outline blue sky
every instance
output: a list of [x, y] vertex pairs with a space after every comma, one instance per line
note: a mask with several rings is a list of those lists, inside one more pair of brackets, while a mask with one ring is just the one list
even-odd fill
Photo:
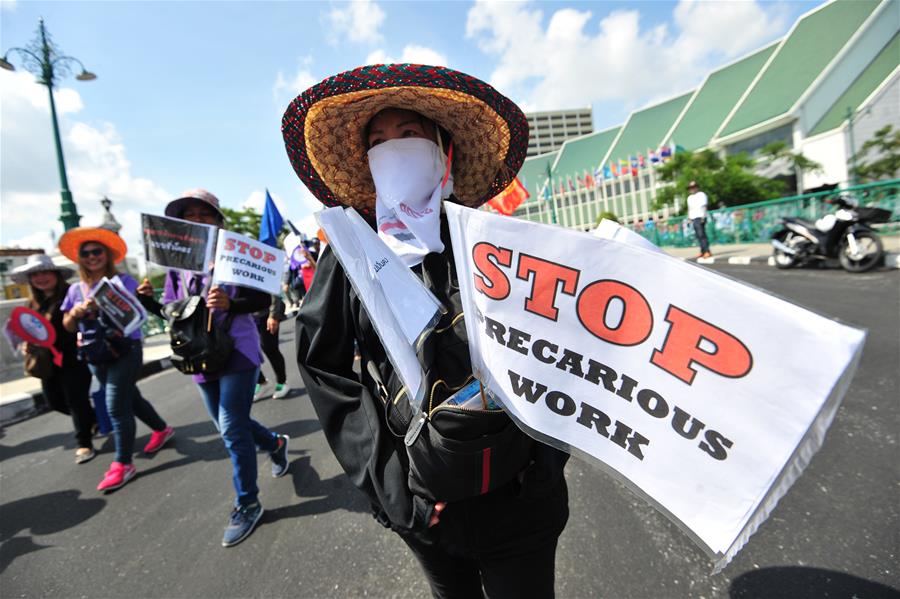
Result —
[[[649, 2], [389, 2], [374, 0], [339, 2], [32, 2], [0, 0], [0, 47], [25, 46], [33, 39], [40, 16], [62, 52], [77, 57], [99, 78], [92, 82], [63, 79], [56, 94], [71, 189], [85, 225], [99, 224], [101, 196], [109, 195], [128, 244], [137, 252], [139, 212], [161, 212], [166, 201], [185, 189], [205, 186], [228, 207], [260, 206], [267, 186], [288, 218], [302, 222], [318, 205], [291, 171], [280, 134], [280, 118], [287, 104], [301, 90], [329, 75], [371, 62], [404, 61], [444, 64], [488, 81], [528, 111], [593, 105], [596, 129], [620, 124], [634, 108], [693, 89], [708, 71], [784, 35], [797, 18], [820, 2], [743, 1], [703, 2], [692, 0]], [[24, 72], [17, 57], [10, 58], [19, 72], [0, 71], [2, 110], [0, 136], [0, 246], [51, 247], [51, 232], [59, 235], [59, 186], [45, 89]]]

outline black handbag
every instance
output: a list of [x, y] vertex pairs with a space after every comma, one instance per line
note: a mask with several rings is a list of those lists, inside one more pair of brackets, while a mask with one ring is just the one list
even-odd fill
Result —
[[206, 306], [206, 301], [203, 295], [189, 295], [184, 298], [170, 303], [163, 307], [163, 314], [168, 322], [170, 333], [170, 344], [172, 351], [171, 362], [176, 369], [185, 374], [213, 374], [222, 371], [227, 365], [234, 347], [234, 341], [230, 334], [230, 329], [234, 315], [229, 313], [222, 326], [213, 326], [211, 312]]

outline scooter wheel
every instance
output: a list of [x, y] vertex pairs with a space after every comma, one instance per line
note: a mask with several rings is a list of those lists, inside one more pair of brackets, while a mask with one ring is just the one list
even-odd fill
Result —
[[867, 271], [875, 267], [880, 261], [883, 255], [883, 245], [878, 235], [871, 232], [862, 231], [854, 235], [858, 248], [857, 254], [852, 253], [846, 237], [842, 239], [839, 251], [839, 260], [843, 269], [849, 272], [859, 273]]
[[[777, 248], [773, 248], [773, 261], [776, 268], [781, 269], [789, 269], [798, 265], [799, 261], [795, 255], [789, 254]], [[797, 247], [797, 244], [793, 242], [795, 235], [789, 231], [776, 236], [783, 244], [790, 246]]]

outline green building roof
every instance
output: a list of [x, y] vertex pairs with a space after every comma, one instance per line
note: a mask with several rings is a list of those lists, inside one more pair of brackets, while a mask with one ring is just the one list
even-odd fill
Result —
[[556, 151], [528, 158], [524, 161], [523, 165], [517, 175], [521, 183], [525, 186], [529, 193], [531, 201], [536, 199], [541, 187], [546, 180], [548, 167], [552, 167], [560, 151]]
[[774, 43], [732, 64], [712, 73], [698, 91], [690, 105], [666, 143], [673, 141], [687, 150], [692, 151], [706, 147], [720, 126], [778, 45], [778, 44]]
[[838, 99], [830, 109], [809, 132], [809, 136], [816, 135], [838, 127], [847, 119], [847, 109], [857, 110], [860, 106], [900, 64], [900, 33], [897, 33], [890, 41]]
[[590, 173], [597, 169], [613, 142], [621, 127], [619, 126], [607, 130], [568, 140], [562, 146], [559, 151], [559, 155], [554, 168], [554, 175], [564, 175], [580, 176], [586, 171]]
[[777, 50], [762, 75], [719, 134], [724, 137], [787, 113], [839, 52], [860, 26], [879, 4], [879, 0], [835, 0], [803, 17]]
[[607, 163], [628, 158], [639, 153], [645, 153], [650, 149], [655, 150], [663, 143], [663, 139], [693, 94], [692, 92], [633, 113], [627, 121], [621, 134], [615, 145], [608, 154]]

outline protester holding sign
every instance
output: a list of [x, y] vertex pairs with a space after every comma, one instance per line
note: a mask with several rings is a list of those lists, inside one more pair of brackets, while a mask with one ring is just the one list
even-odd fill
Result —
[[87, 366], [76, 358], [76, 336], [64, 328], [61, 304], [69, 288], [68, 280], [74, 273], [73, 269], [57, 266], [45, 253], [29, 256], [26, 263], [13, 271], [10, 276], [15, 283], [29, 285], [29, 307], [45, 316], [55, 331], [54, 347], [62, 356], [62, 365], [55, 365], [48, 350], [25, 343], [23, 349], [26, 356], [26, 369], [30, 375], [40, 378], [43, 396], [53, 410], [71, 416], [75, 431], [77, 445], [75, 460], [77, 464], [87, 463], [96, 455], [92, 442], [93, 430], [97, 422], [89, 397], [91, 374]]
[[[264, 512], [258, 498], [256, 448], [267, 452], [272, 462], [272, 477], [281, 477], [288, 472], [288, 436], [275, 433], [250, 417], [254, 389], [262, 360], [259, 337], [252, 313], [269, 308], [270, 296], [258, 290], [232, 285], [211, 286], [212, 273], [190, 276], [180, 271], [168, 270], [162, 300], [166, 304], [190, 296], [205, 295], [206, 306], [213, 311], [213, 326], [227, 330], [235, 345], [223, 372], [194, 374], [193, 379], [198, 386], [206, 407], [219, 432], [232, 461], [232, 479], [236, 495], [222, 541], [224, 547], [234, 546], [251, 534]], [[166, 206], [166, 216], [222, 228], [226, 222], [217, 197], [202, 188], [185, 192]], [[160, 316], [162, 307], [154, 298], [154, 290], [146, 279], [137, 290], [146, 309]]]
[[124, 260], [127, 249], [125, 242], [115, 233], [103, 228], [79, 227], [68, 231], [60, 238], [59, 247], [62, 254], [79, 265], [80, 283], [70, 287], [61, 306], [64, 328], [70, 332], [78, 331], [80, 352], [98, 381], [106, 387], [106, 404], [113, 426], [113, 435], [116, 447], [116, 457], [97, 488], [101, 492], [108, 492], [123, 486], [135, 476], [136, 470], [132, 462], [136, 428], [135, 416], [153, 430], [150, 439], [144, 448], [144, 453], [156, 453], [174, 434], [174, 430], [161, 418], [153, 407], [141, 394], [136, 384], [143, 362], [141, 329], [137, 328], [127, 336], [115, 330], [102, 315], [93, 295], [105, 277], [117, 285], [121, 293], [134, 294], [138, 284], [130, 275], [116, 272], [115, 264]]
[[[502, 411], [482, 397], [483, 410], [471, 410], [472, 420], [453, 431], [439, 428], [437, 414], [452, 414], [449, 403], [465, 403], [469, 399], [452, 397], [457, 389], [475, 390], [453, 253], [442, 205], [443, 200], [477, 207], [507, 187], [525, 159], [528, 135], [527, 121], [519, 108], [484, 82], [443, 67], [397, 64], [362, 67], [330, 78], [304, 92], [287, 107], [282, 126], [288, 155], [297, 174], [324, 205], [354, 207], [395, 253], [368, 267], [373, 278], [392, 259], [408, 265], [447, 311], [418, 351], [428, 390], [428, 403], [415, 413], [384, 346], [335, 252], [327, 248], [318, 259], [316, 277], [297, 316], [296, 343], [300, 370], [329, 444], [353, 483], [366, 494], [378, 521], [398, 533], [421, 563], [435, 597], [553, 597], [556, 542], [568, 519], [568, 500], [563, 468], [568, 456], [523, 434]], [[449, 444], [468, 444], [487, 423], [491, 440], [502, 430], [504, 445], [478, 450], [468, 470], [421, 459], [415, 448], [440, 452], [436, 438], [447, 435]], [[475, 489], [456, 486], [457, 474], [467, 480], [477, 472]], [[362, 359], [361, 375], [354, 370], [354, 342], [358, 342]], [[431, 483], [441, 479], [446, 484], [439, 490]]]

